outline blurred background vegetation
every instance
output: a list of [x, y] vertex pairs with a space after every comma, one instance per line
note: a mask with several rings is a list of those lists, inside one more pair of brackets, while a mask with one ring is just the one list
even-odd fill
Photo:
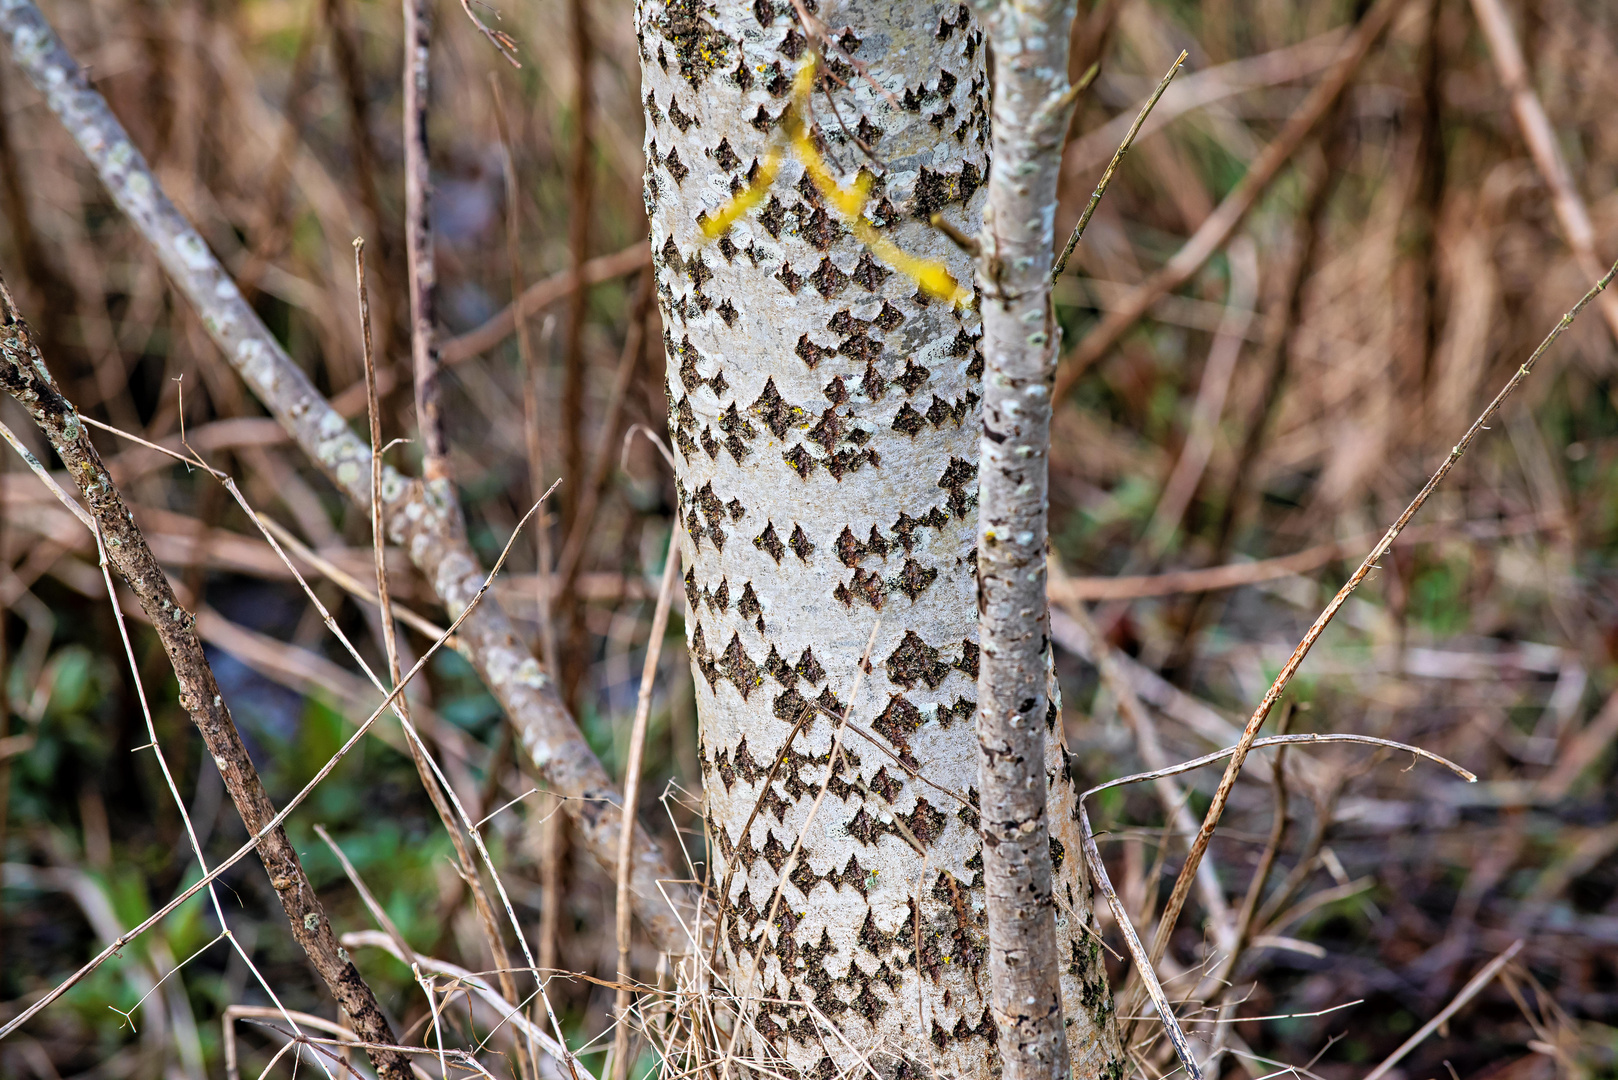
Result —
[[[1245, 717], [1310, 621], [1506, 377], [1587, 286], [1468, 0], [1408, 0], [1331, 115], [1283, 168], [1233, 242], [1085, 373], [1056, 413], [1051, 527], [1054, 552], [1110, 646], [1229, 720]], [[1292, 794], [1281, 862], [1297, 903], [1276, 912], [1242, 978], [1242, 1019], [1226, 1075], [1358, 1077], [1443, 1006], [1487, 958], [1526, 938], [1514, 966], [1400, 1066], [1407, 1077], [1618, 1076], [1618, 697], [1618, 348], [1593, 307], [1546, 360], [1345, 610], [1288, 693], [1292, 730], [1359, 732], [1420, 744], [1477, 772], [1477, 787], [1356, 748], [1314, 752], [1316, 784]], [[642, 119], [632, 5], [534, 0], [497, 9], [522, 65], [507, 65], [453, 5], [441, 3], [433, 62], [434, 208], [445, 346], [497, 317], [513, 296], [505, 224], [515, 214], [527, 283], [627, 250], [587, 291], [575, 340], [565, 294], [533, 314], [540, 455], [548, 474], [531, 478], [518, 349], [500, 333], [446, 368], [446, 422], [475, 547], [490, 563], [541, 485], [598, 440], [616, 372], [632, 366], [575, 589], [558, 599], [566, 692], [590, 744], [619, 778], [673, 506], [672, 481], [644, 439], [618, 458], [623, 429], [666, 424], [658, 314], [638, 303]], [[188, 215], [319, 387], [363, 419], [350, 239], [369, 238], [384, 360], [406, 358], [399, 9], [366, 0], [53, 0], [45, 10]], [[8, 1018], [197, 877], [195, 862], [154, 759], [88, 536], [11, 454], [0, 467], [0, 861], [0, 1019]], [[0, 60], [0, 263], [69, 397], [90, 415], [159, 443], [188, 438], [264, 512], [356, 578], [370, 578], [369, 528], [245, 393], [32, 87]], [[1118, 135], [1179, 48], [1192, 58], [1114, 183], [1057, 294], [1067, 341], [1077, 342], [1202, 226], [1319, 79], [1356, 7], [1336, 0], [1099, 0], [1081, 5], [1074, 52], [1102, 66], [1071, 127], [1059, 228], [1072, 224]], [[221, 684], [274, 799], [299, 788], [377, 703], [268, 546], [211, 479], [98, 434], [104, 455], [207, 638]], [[217, 943], [142, 995], [218, 932], [199, 896], [0, 1047], [0, 1076], [221, 1076], [223, 1010], [269, 1000], [239, 958]], [[554, 804], [524, 774], [497, 706], [465, 661], [445, 649], [415, 686], [417, 716], [464, 802], [494, 816], [484, 831], [524, 925], [555, 904], [557, 965], [610, 982], [616, 969], [611, 882], [570, 850]], [[372, 924], [314, 825], [325, 825], [416, 949], [482, 970], [489, 961], [442, 832], [394, 728], [351, 754], [287, 825], [340, 932]], [[1507, 0], [1529, 75], [1608, 256], [1618, 251], [1618, 7], [1605, 0]], [[671, 850], [702, 859], [696, 720], [678, 616], [659, 667], [642, 818]], [[156, 636], [134, 624], [134, 652], [164, 749], [211, 861], [246, 835], [183, 712]], [[1184, 855], [1150, 790], [1107, 791], [1091, 808], [1119, 892], [1146, 923]], [[333, 1015], [253, 859], [221, 879], [243, 944], [287, 1007]], [[1064, 725], [1086, 779], [1140, 770], [1135, 740], [1089, 659], [1063, 651]], [[1212, 849], [1226, 891], [1239, 902], [1272, 824], [1268, 766], [1255, 760]], [[406, 1038], [421, 1040], [425, 1009], [405, 967], [371, 949], [360, 964]], [[575, 1046], [606, 1029], [612, 991], [581, 977], [552, 989]], [[536, 635], [536, 556], [520, 542], [499, 595]], [[375, 615], [326, 582], [315, 589], [373, 661], [381, 655]], [[1171, 758], [1206, 753], [1211, 741], [1156, 700], [1150, 710]], [[386, 438], [413, 433], [410, 385], [401, 377], [384, 396]], [[506, 105], [518, 198], [507, 202], [493, 79]], [[400, 559], [395, 596], [433, 618], [431, 591]], [[1203, 962], [1200, 910], [1175, 936], [1171, 963]], [[242, 1062], [256, 1074], [280, 1043], [242, 1024]], [[585, 373], [583, 408], [560, 404], [568, 364]], [[1209, 771], [1185, 778], [1199, 815], [1216, 779]], [[545, 524], [559, 552], [580, 510]], [[1229, 567], [1220, 584], [1163, 574]], [[29, 439], [33, 428], [7, 400], [0, 417]]]

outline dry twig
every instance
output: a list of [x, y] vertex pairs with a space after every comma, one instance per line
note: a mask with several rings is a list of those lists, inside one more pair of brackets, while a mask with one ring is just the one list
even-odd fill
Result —
[[[131, 587], [158, 634], [180, 684], [180, 701], [197, 727], [250, 834], [254, 834], [262, 861], [289, 921], [293, 935], [341, 1007], [368, 1041], [389, 1045], [395, 1040], [370, 988], [340, 950], [294, 848], [280, 827], [268, 828], [277, 815], [219, 691], [190, 613], [184, 611], [100, 458], [74, 408], [57, 390], [4, 283], [0, 281], [0, 383], [30, 414], [74, 478], [105, 541], [108, 557]], [[382, 1076], [402, 1080], [409, 1074], [405, 1058], [393, 1050], [377, 1049], [370, 1056]]]
[[[114, 199], [147, 240], [181, 293], [190, 301], [227, 360], [317, 465], [359, 506], [370, 505], [370, 453], [252, 311], [200, 236], [172, 205], [123, 128], [31, 0], [5, 0], [0, 5], [0, 26], [15, 58], [84, 152]], [[521, 743], [553, 790], [564, 796], [582, 842], [602, 866], [613, 867], [620, 822], [619, 801], [612, 784], [508, 617], [495, 604], [472, 606], [473, 597], [482, 595], [484, 577], [457, 523], [419, 485], [384, 468], [382, 493], [390, 537], [410, 554], [449, 611], [457, 613], [460, 645], [519, 731]], [[634, 890], [638, 913], [659, 946], [681, 953], [687, 938], [659, 883], [681, 880], [643, 833], [638, 833]], [[667, 894], [679, 905], [693, 902], [683, 885], [669, 884]]]

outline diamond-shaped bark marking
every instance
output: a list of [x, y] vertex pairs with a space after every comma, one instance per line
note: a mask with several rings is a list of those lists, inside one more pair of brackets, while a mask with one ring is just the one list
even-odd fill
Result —
[[909, 599], [914, 600], [931, 585], [938, 575], [937, 568], [925, 568], [913, 559], [907, 558], [896, 582], [897, 586]]
[[773, 643], [763, 665], [764, 671], [784, 687], [791, 688], [795, 686], [798, 679], [797, 675], [789, 664], [782, 658]]
[[880, 457], [875, 449], [856, 450], [844, 447], [821, 462], [837, 482], [847, 473], [857, 471], [864, 463], [880, 467]]
[[836, 267], [828, 257], [823, 257], [818, 268], [807, 277], [810, 282], [823, 297], [829, 298], [839, 294], [846, 288], [849, 280], [848, 275]]
[[958, 517], [964, 518], [969, 504], [968, 486], [975, 486], [977, 475], [977, 468], [975, 464], [966, 460], [952, 457], [951, 461], [940, 478], [937, 486], [949, 492], [948, 504], [952, 512]]
[[714, 492], [711, 482], [705, 484], [696, 492], [696, 502], [711, 525], [724, 521], [724, 505]]
[[891, 804], [903, 790], [903, 781], [889, 775], [884, 765], [867, 785]]
[[686, 133], [695, 121], [680, 110], [677, 99], [671, 96], [668, 112], [669, 118], [682, 133]]
[[872, 122], [868, 117], [862, 115], [855, 128], [855, 135], [868, 146], [873, 146], [883, 136], [883, 130]]
[[832, 315], [827, 324], [827, 329], [841, 336], [867, 333], [869, 324], [852, 316], [850, 310], [842, 309]]
[[944, 814], [936, 809], [924, 797], [918, 797], [916, 806], [908, 818], [908, 824], [913, 835], [924, 844], [929, 844], [942, 835], [947, 820]]
[[857, 566], [861, 557], [866, 554], [866, 549], [849, 527], [845, 526], [835, 543], [839, 559], [846, 566], [852, 568]]
[[869, 251], [864, 251], [851, 276], [852, 280], [868, 291], [877, 292], [891, 272], [876, 262]]
[[700, 355], [687, 334], [674, 350], [680, 357], [679, 375], [682, 384], [688, 393], [703, 385], [705, 381], [698, 371], [697, 365]]
[[698, 591], [694, 575], [694, 568], [689, 568], [684, 578], [684, 586], [689, 608], [694, 611], [698, 603]]
[[838, 353], [848, 357], [856, 363], [871, 363], [880, 357], [884, 350], [884, 343], [861, 332], [847, 338], [840, 343], [837, 349]]
[[718, 669], [706, 644], [704, 630], [700, 622], [698, 622], [689, 648], [689, 653], [712, 690], [719, 676]]
[[729, 679], [746, 700], [752, 691], [763, 683], [758, 665], [748, 656], [740, 641], [738, 634], [733, 634], [732, 640], [717, 663], [718, 670], [725, 678]]
[[939, 721], [941, 726], [946, 727], [955, 719], [968, 724], [974, 723], [977, 707], [976, 702], [958, 695], [952, 706], [940, 706], [939, 713]]
[[764, 531], [752, 541], [755, 546], [769, 554], [778, 565], [785, 550], [774, 529], [772, 521], [768, 521]]
[[939, 650], [926, 644], [914, 630], [907, 630], [900, 644], [886, 660], [885, 665], [890, 681], [906, 689], [911, 689], [918, 682], [925, 684], [928, 688], [936, 688], [948, 674], [951, 667], [941, 659]]
[[806, 563], [815, 549], [815, 545], [810, 541], [800, 524], [795, 524], [793, 531], [788, 543], [794, 554]]
[[[880, 835], [877, 824], [867, 813], [863, 805], [845, 825], [846, 831], [863, 845], [871, 846]], [[876, 930], [874, 937], [879, 942], [887, 936]], [[873, 931], [875, 928], [867, 911], [867, 924]], [[867, 943], [868, 948], [875, 952], [877, 947]], [[862, 932], [862, 943], [866, 942], [866, 935]]]
[[790, 687], [783, 693], [776, 696], [772, 704], [773, 713], [776, 718], [795, 725], [803, 717], [805, 710], [811, 708], [811, 703], [795, 689]]
[[734, 498], [725, 504], [727, 513], [732, 521], [739, 521], [746, 514], [746, 508], [740, 503], [739, 499]]
[[758, 433], [751, 423], [741, 416], [736, 404], [732, 402], [719, 418], [718, 425], [721, 431], [745, 440], [750, 440], [756, 437]]
[[723, 370], [719, 370], [708, 382], [716, 397], [722, 400], [730, 387], [724, 375]]
[[801, 231], [802, 238], [819, 250], [826, 251], [839, 240], [843, 233], [843, 228], [827, 211], [824, 207], [816, 207]]
[[844, 437], [848, 441], [857, 446], [862, 446], [872, 438], [872, 432], [864, 428], [856, 426], [852, 426], [847, 431]]
[[707, 266], [706, 262], [699, 251], [687, 260], [686, 268], [688, 277], [698, 290], [702, 289], [714, 276], [713, 270]]
[[806, 899], [813, 888], [821, 879], [810, 867], [807, 861], [800, 859], [788, 880], [796, 887]]
[[699, 448], [688, 432], [682, 428], [677, 428], [675, 434], [675, 442], [681, 453], [689, 463], [694, 457]]
[[834, 350], [817, 345], [810, 338], [806, 333], [801, 335], [794, 352], [810, 369], [814, 368], [827, 357], [834, 354]]
[[891, 332], [899, 327], [905, 320], [905, 316], [885, 299], [881, 310], [873, 321], [876, 326], [885, 332]]
[[739, 614], [749, 617], [757, 616], [761, 613], [762, 607], [750, 581], [744, 583], [743, 592], [737, 603], [737, 610]]
[[677, 184], [681, 184], [684, 178], [689, 174], [689, 170], [680, 159], [677, 148], [671, 148], [664, 160], [665, 167], [675, 179]]
[[776, 836], [772, 829], [761, 853], [774, 871], [779, 872], [784, 864], [789, 852]]
[[826, 673], [812, 652], [812, 647], [806, 647], [795, 666], [794, 670], [811, 684], [818, 684], [826, 678]]
[[[857, 567], [852, 578], [846, 587], [847, 594], [852, 598], [856, 598], [865, 602], [875, 610], [881, 611], [885, 600], [886, 586], [879, 574], [874, 571], [868, 572]], [[849, 599], [844, 599], [845, 604], [849, 603]], [[840, 584], [840, 590], [846, 588]]]
[[749, 122], [754, 128], [762, 133], [768, 133], [779, 121], [781, 116], [785, 115], [785, 109], [778, 115], [772, 117], [761, 104]]
[[867, 887], [865, 881], [865, 871], [859, 863], [856, 854], [851, 853], [847, 862], [839, 875], [837, 884], [839, 888], [844, 885], [852, 887], [863, 896], [867, 894]]
[[795, 61], [801, 57], [807, 46], [807, 38], [795, 27], [789, 27], [777, 48], [782, 54]]
[[755, 782], [767, 773], [767, 769], [761, 766], [752, 755], [745, 735], [735, 748], [732, 759], [734, 767], [738, 775], [749, 782]]
[[702, 539], [706, 534], [695, 509], [689, 509], [686, 514], [685, 521], [686, 527], [695, 548], [700, 552], [700, 544]]
[[[777, 195], [771, 195], [765, 206], [764, 210], [760, 212], [759, 219], [773, 239], [779, 239], [781, 232], [785, 225], [786, 208]], [[792, 287], [792, 291], [796, 292], [796, 288]]]
[[849, 394], [843, 379], [840, 375], [832, 379], [822, 390], [823, 395], [835, 406], [840, 406], [848, 400]]
[[729, 609], [729, 596], [728, 579], [722, 577], [721, 582], [711, 595], [710, 600], [710, 606], [718, 612], [723, 612]]
[[926, 420], [922, 413], [917, 412], [909, 402], [905, 402], [896, 414], [891, 428], [913, 437], [926, 426]]
[[874, 524], [871, 529], [865, 546], [870, 552], [885, 558], [890, 549], [890, 542], [882, 536]]
[[803, 281], [802, 277], [795, 272], [790, 263], [784, 263], [775, 276], [780, 280], [789, 293], [795, 295], [800, 291]]
[[808, 437], [819, 444], [830, 454], [842, 436], [846, 428], [845, 420], [837, 414], [835, 408], [829, 408], [823, 411], [819, 421], [808, 433]]
[[643, 103], [648, 116], [654, 125], [663, 123], [664, 115], [658, 105], [653, 91], [648, 90]]
[[749, 412], [759, 417], [778, 439], [784, 438], [790, 426], [801, 421], [806, 415], [801, 408], [788, 404], [781, 395], [770, 377], [760, 395], [748, 408]]
[[[719, 305], [716, 310], [727, 326], [733, 326], [740, 314], [727, 297]], [[728, 237], [722, 239], [720, 251], [724, 251], [724, 240], [728, 240]], [[733, 257], [734, 250], [732, 247], [732, 254], [726, 258]]]
[[671, 236], [665, 242], [659, 253], [664, 266], [673, 272], [683, 272], [684, 262], [680, 253]]
[[727, 172], [731, 172], [740, 166], [741, 160], [732, 148], [728, 138], [723, 138], [714, 152], [714, 159], [721, 169]]
[[887, 384], [885, 379], [876, 368], [874, 364], [868, 364], [864, 373], [861, 384], [861, 394], [868, 400], [874, 402], [879, 400], [885, 395]]
[[928, 380], [931, 371], [926, 367], [915, 364], [913, 360], [907, 358], [904, 372], [895, 378], [894, 382], [904, 388], [907, 394], [911, 394]]
[[962, 657], [952, 665], [975, 681], [979, 675], [979, 664], [980, 650], [978, 645], [968, 639], [962, 641]]
[[694, 427], [696, 423], [695, 414], [688, 397], [682, 399], [674, 406], [673, 416], [677, 425], [681, 427]]
[[710, 428], [705, 426], [699, 436], [702, 447], [711, 459], [716, 459], [719, 453], [720, 445], [713, 435]]
[[922, 716], [918, 708], [902, 695], [894, 694], [884, 711], [871, 723], [871, 728], [896, 747], [908, 747], [908, 737], [921, 727]]
[[796, 445], [790, 450], [783, 453], [783, 458], [803, 479], [807, 479], [816, 466], [816, 461], [800, 443]]

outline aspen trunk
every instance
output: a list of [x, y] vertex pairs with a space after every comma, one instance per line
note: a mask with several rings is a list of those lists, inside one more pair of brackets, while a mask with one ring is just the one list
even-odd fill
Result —
[[[983, 362], [976, 310], [921, 296], [915, 282], [872, 256], [788, 152], [768, 194], [716, 241], [701, 226], [766, 167], [791, 101], [793, 75], [813, 56], [804, 25], [787, 2], [641, 0], [637, 9], [647, 119], [645, 192], [667, 353], [668, 389], [683, 530], [688, 645], [695, 673], [714, 887], [726, 881], [719, 941], [734, 987], [751, 995], [760, 1046], [804, 1072], [826, 1077], [867, 1055], [882, 1076], [996, 1077], [977, 801], [976, 488]], [[807, 0], [804, 7], [826, 30], [824, 75], [810, 102], [811, 137], [845, 188], [864, 170], [873, 181], [865, 217], [910, 255], [945, 261], [958, 281], [971, 281], [971, 261], [925, 222], [936, 211], [969, 233], [980, 226], [989, 143], [984, 36], [965, 5]], [[1059, 733], [1048, 741], [1046, 758], [1064, 1009], [1075, 1076], [1122, 1075], [1121, 1063]], [[859, 660], [879, 619], [869, 672], [851, 701]], [[846, 707], [851, 717], [829, 779], [837, 720]], [[829, 1034], [802, 1003], [809, 1002], [842, 1032]], [[1055, 730], [1056, 705], [1037, 719]]]

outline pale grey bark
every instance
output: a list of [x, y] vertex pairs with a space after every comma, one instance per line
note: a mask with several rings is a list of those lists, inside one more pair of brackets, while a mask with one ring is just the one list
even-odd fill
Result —
[[[719, 939], [738, 989], [751, 993], [763, 1045], [807, 1073], [856, 1067], [864, 1053], [882, 1075], [998, 1076], [997, 1027], [989, 1006], [974, 723], [978, 659], [975, 567], [981, 323], [974, 310], [919, 296], [916, 283], [872, 257], [789, 152], [767, 195], [716, 241], [705, 238], [701, 223], [749, 185], [779, 145], [793, 77], [813, 53], [801, 15], [782, 0], [640, 0], [637, 11], [647, 123], [646, 200], [663, 321], [685, 561], [688, 641], [696, 676], [707, 815], [723, 909]], [[909, 254], [945, 261], [958, 280], [968, 280], [971, 262], [926, 222], [935, 211], [969, 232], [979, 227], [988, 165], [984, 35], [963, 4], [822, 0], [801, 10], [825, 29], [826, 79], [812, 97], [812, 135], [841, 185], [865, 169], [874, 181], [865, 217]], [[1055, 828], [1042, 856], [1060, 883], [1060, 988], [1075, 1072], [1088, 1076], [1122, 1070], [1062, 749], [1054, 738], [1042, 759]], [[881, 619], [859, 699], [850, 700], [860, 658]], [[852, 715], [834, 763], [835, 719], [847, 707]], [[809, 1002], [842, 1032], [832, 1037], [799, 1001]]]
[[1068, 1051], [1061, 996], [1044, 772], [1051, 660], [1046, 597], [1047, 490], [1052, 389], [1060, 334], [1049, 299], [1060, 150], [1071, 109], [1066, 57], [1073, 6], [1064, 0], [1000, 0], [983, 8], [995, 61], [992, 164], [978, 270], [986, 364], [981, 442], [978, 533], [979, 617], [982, 657], [978, 686], [978, 772], [981, 795], [989, 945], [989, 979], [1007, 1080], [1046, 1080], [1067, 1075]]
[[[370, 451], [291, 360], [249, 306], [202, 239], [167, 198], [136, 147], [31, 0], [0, 0], [0, 24], [13, 56], [89, 160], [112, 197], [153, 248], [166, 272], [193, 306], [225, 358], [301, 447], [358, 506], [371, 504]], [[540, 667], [494, 599], [486, 596], [458, 631], [459, 646], [503, 706], [533, 764], [552, 790], [563, 796], [581, 841], [604, 869], [614, 868], [621, 820], [619, 796]], [[460, 615], [476, 595], [484, 577], [455, 517], [424, 495], [421, 484], [385, 467], [382, 492], [390, 538], [405, 549], [451, 614]], [[682, 878], [638, 829], [632, 886], [637, 911], [657, 947], [678, 953], [690, 950], [686, 934], [665, 896], [688, 906], [689, 892], [671, 880]]]

